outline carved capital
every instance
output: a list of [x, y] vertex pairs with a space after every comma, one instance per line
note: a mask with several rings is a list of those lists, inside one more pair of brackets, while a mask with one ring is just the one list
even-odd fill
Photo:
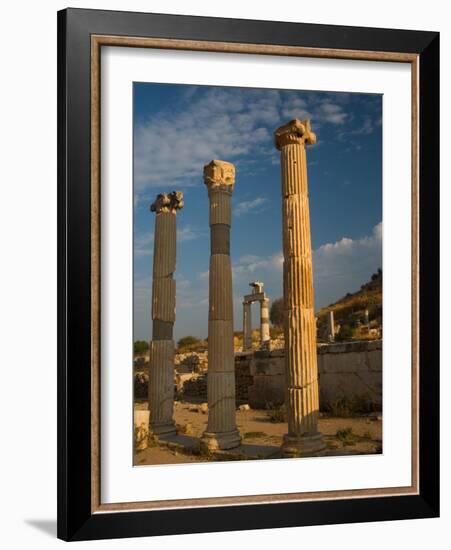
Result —
[[169, 213], [167, 212], [175, 213], [179, 209], [183, 208], [184, 204], [183, 197], [183, 193], [178, 191], [174, 191], [170, 193], [164, 193], [158, 194], [154, 202], [150, 207], [150, 211], [158, 213]]
[[263, 292], [264, 283], [259, 281], [255, 281], [248, 284], [251, 286], [254, 294]]
[[203, 173], [205, 183], [209, 189], [219, 189], [228, 191], [232, 193], [235, 181], [235, 166], [231, 163], [219, 160], [212, 160], [209, 164], [205, 165]]
[[316, 143], [316, 134], [311, 129], [311, 125], [310, 120], [305, 120], [293, 119], [293, 120], [275, 130], [275, 147], [280, 150], [283, 147], [290, 144], [304, 144], [311, 145]]

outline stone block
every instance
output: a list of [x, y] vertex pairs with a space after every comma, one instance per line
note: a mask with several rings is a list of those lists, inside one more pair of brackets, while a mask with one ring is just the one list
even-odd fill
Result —
[[134, 444], [135, 450], [143, 450], [148, 447], [149, 429], [149, 410], [140, 410], [134, 409]]
[[252, 409], [265, 409], [270, 403], [272, 407], [277, 407], [281, 405], [285, 402], [286, 394], [286, 384], [284, 375], [278, 374], [280, 375], [266, 376], [254, 376], [253, 385], [248, 388], [249, 405], [250, 405]]

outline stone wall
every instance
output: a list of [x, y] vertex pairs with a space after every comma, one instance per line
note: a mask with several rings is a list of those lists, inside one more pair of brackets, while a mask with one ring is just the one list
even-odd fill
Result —
[[182, 387], [180, 396], [183, 397], [193, 398], [200, 401], [206, 401], [207, 397], [207, 375], [203, 374], [201, 375], [192, 377], [184, 382]]
[[279, 406], [284, 403], [286, 390], [286, 386], [284, 356], [284, 349], [269, 351], [257, 351], [250, 355], [249, 359], [250, 365], [250, 373], [253, 379], [253, 383], [248, 389], [249, 403], [252, 408], [273, 408]]
[[[236, 358], [235, 363], [235, 374], [236, 400], [237, 404], [248, 403], [249, 397], [249, 389], [253, 383], [253, 377], [250, 373], [250, 358], [245, 357], [240, 359]], [[204, 401], [207, 399], [207, 395], [208, 373], [206, 374], [192, 376], [188, 374], [184, 380], [181, 375], [178, 375], [182, 382], [178, 388], [180, 398], [190, 398], [195, 400]]]
[[320, 391], [320, 408], [336, 407], [337, 402], [347, 402], [350, 408], [374, 410], [382, 410], [382, 340], [366, 341], [332, 344], [318, 347], [318, 364]]
[[[318, 361], [320, 404], [321, 410], [334, 409], [339, 405], [357, 409], [382, 410], [382, 340], [339, 343], [318, 346]], [[253, 378], [253, 384], [248, 388], [249, 402], [252, 408], [277, 407], [284, 403], [286, 388], [284, 366], [284, 350], [279, 350], [267, 352], [254, 352], [250, 359], [250, 373]]]
[[[318, 361], [320, 404], [321, 410], [335, 410], [339, 407], [374, 410], [382, 410], [382, 340], [339, 343], [318, 346]], [[252, 408], [273, 408], [284, 404], [286, 387], [284, 360], [284, 349], [269, 351], [258, 351], [235, 354], [236, 404], [249, 403]], [[207, 401], [207, 375], [200, 373], [187, 373], [176, 374], [176, 386], [181, 398], [186, 397], [201, 401]], [[140, 372], [135, 374], [135, 398], [147, 398], [148, 373]]]

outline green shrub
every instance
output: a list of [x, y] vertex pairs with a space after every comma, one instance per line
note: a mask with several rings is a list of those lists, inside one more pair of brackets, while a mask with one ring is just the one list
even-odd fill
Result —
[[352, 427], [348, 427], [337, 431], [336, 434], [337, 439], [342, 442], [343, 446], [351, 446], [355, 445], [358, 440], [361, 439], [357, 435], [353, 433]]
[[142, 354], [148, 351], [149, 349], [149, 342], [139, 340], [134, 342], [134, 353], [137, 354]]
[[206, 341], [200, 339], [193, 336], [185, 336], [178, 341], [177, 346], [177, 352], [197, 351], [207, 347]]
[[377, 408], [371, 401], [367, 395], [355, 395], [350, 398], [344, 397], [330, 402], [322, 408], [325, 412], [332, 416], [341, 417], [347, 417], [358, 416], [362, 414], [366, 414], [377, 410]]
[[278, 408], [273, 408], [272, 404], [268, 403], [266, 408], [269, 409], [267, 413], [267, 416], [270, 422], [275, 423], [282, 423], [287, 422], [287, 414], [286, 407], [287, 406], [283, 405]]
[[349, 324], [345, 324], [340, 327], [340, 330], [336, 338], [337, 340], [341, 341], [345, 340], [350, 339], [353, 337], [354, 331]]
[[199, 339], [193, 336], [186, 336], [178, 340], [178, 347], [184, 347], [191, 346], [191, 345], [199, 343], [200, 341]]

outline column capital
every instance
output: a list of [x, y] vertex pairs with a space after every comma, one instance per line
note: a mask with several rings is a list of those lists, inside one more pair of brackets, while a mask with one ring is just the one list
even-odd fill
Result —
[[260, 281], [252, 281], [254, 282], [250, 282], [249, 285], [253, 290], [252, 291], [253, 294], [258, 294], [263, 292], [264, 283]]
[[170, 193], [161, 193], [157, 195], [156, 200], [152, 203], [149, 210], [158, 214], [161, 213], [169, 213], [167, 212], [176, 213], [177, 209], [182, 209], [184, 205], [183, 193], [179, 191], [174, 191]]
[[278, 150], [287, 145], [292, 144], [298, 144], [302, 145], [304, 144], [311, 145], [316, 143], [316, 134], [311, 129], [311, 124], [310, 120], [304, 120], [294, 119], [275, 130], [274, 136], [275, 140], [275, 145]]
[[232, 163], [220, 160], [212, 160], [209, 164], [205, 165], [203, 171], [204, 181], [209, 190], [223, 190], [232, 193], [235, 181], [235, 167]]

